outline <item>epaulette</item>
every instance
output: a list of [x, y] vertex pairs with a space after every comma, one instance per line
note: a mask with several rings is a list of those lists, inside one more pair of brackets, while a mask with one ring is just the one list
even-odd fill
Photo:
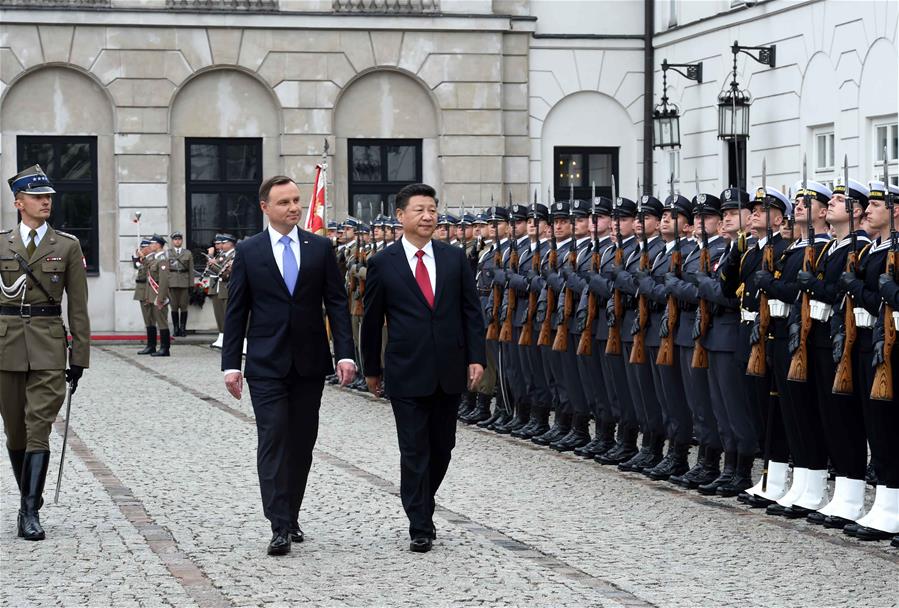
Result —
[[61, 236], [77, 241], [79, 241], [78, 237], [75, 236], [71, 234], [57, 230], [56, 229], [55, 233], [60, 236]]

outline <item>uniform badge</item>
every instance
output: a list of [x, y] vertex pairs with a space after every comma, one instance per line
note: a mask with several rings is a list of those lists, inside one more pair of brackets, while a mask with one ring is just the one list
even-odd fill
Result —
[[732, 197], [732, 191], [729, 189], [725, 191], [725, 198], [726, 200], [730, 200]]
[[562, 210], [563, 208], [563, 203], [560, 202], [556, 204], [556, 209], [558, 210]]
[[699, 194], [697, 198], [697, 199], [700, 204], [704, 204], [706, 201], [706, 195], [704, 194]]
[[166, 264], [165, 266], [164, 264], [160, 266], [161, 271], [162, 270], [166, 270], [167, 269]]
[[644, 195], [641, 200], [644, 203], [648, 203], [649, 199], [649, 197], [648, 195]]
[[50, 276], [50, 279], [51, 283], [57, 283], [61, 280], [60, 279], [59, 275], [54, 274]]
[[756, 196], [759, 197], [764, 197], [765, 195], [765, 191], [761, 188], [759, 188], [756, 193]]
[[62, 257], [48, 257], [44, 259], [47, 262], [53, 262], [62, 261]]

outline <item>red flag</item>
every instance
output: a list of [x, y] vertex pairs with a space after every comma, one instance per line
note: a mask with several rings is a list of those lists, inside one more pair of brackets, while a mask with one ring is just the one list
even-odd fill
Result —
[[326, 174], [322, 169], [322, 165], [318, 164], [316, 168], [313, 190], [305, 221], [305, 230], [317, 234], [323, 235], [326, 233], [324, 224], [325, 186]]

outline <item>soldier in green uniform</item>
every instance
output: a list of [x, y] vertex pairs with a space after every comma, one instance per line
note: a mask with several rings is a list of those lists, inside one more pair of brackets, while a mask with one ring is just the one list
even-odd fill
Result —
[[138, 248], [131, 260], [137, 271], [135, 279], [135, 287], [133, 300], [138, 301], [146, 330], [147, 340], [144, 348], [136, 353], [140, 355], [150, 354], [156, 351], [157, 341], [157, 331], [155, 325], [155, 319], [152, 306], [146, 301], [147, 279], [147, 268], [149, 263], [150, 243], [149, 238], [142, 238]]
[[225, 301], [218, 299], [220, 275], [225, 260], [222, 256], [222, 250], [223, 236], [217, 233], [214, 238], [214, 243], [207, 256], [207, 265], [204, 275], [208, 276], [209, 286], [207, 293], [212, 302], [214, 316], [218, 333], [217, 339], [210, 346], [213, 348], [221, 348], [223, 339], [224, 313], [224, 305]]
[[169, 290], [169, 276], [167, 258], [164, 248], [166, 243], [165, 239], [157, 234], [150, 238], [150, 252], [148, 256], [146, 302], [152, 307], [154, 326], [159, 329], [160, 349], [149, 354], [154, 357], [165, 357], [170, 356], [171, 333], [168, 324], [168, 313], [170, 301]]
[[[13, 229], [0, 233], [0, 406], [10, 459], [21, 496], [17, 535], [27, 540], [43, 540], [46, 536], [38, 517], [50, 458], [49, 439], [52, 425], [65, 398], [67, 380], [73, 393], [84, 370], [89, 366], [90, 325], [87, 304], [88, 294], [84, 260], [78, 238], [55, 230], [46, 222], [51, 215], [53, 189], [47, 177], [37, 164], [8, 179], [22, 221]], [[61, 317], [61, 306], [64, 292], [67, 300], [67, 315], [73, 340], [67, 363], [67, 332]]]
[[171, 302], [171, 312], [173, 327], [172, 336], [186, 336], [186, 323], [188, 315], [189, 293], [193, 272], [193, 256], [191, 251], [183, 246], [183, 233], [175, 231], [171, 234], [172, 246], [167, 251], [169, 279], [169, 295]]
[[[218, 287], [218, 291], [216, 299], [222, 312], [222, 317], [224, 320], [224, 313], [227, 309], [228, 297], [229, 297], [228, 286], [230, 278], [232, 266], [236, 252], [236, 246], [237, 238], [230, 234], [225, 233], [220, 235], [222, 240], [220, 260], [221, 270], [219, 274]], [[223, 334], [220, 333], [220, 339]]]

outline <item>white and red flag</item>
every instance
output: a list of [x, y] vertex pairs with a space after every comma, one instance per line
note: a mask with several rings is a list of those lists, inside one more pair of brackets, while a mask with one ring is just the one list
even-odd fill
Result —
[[326, 201], [325, 193], [326, 173], [321, 164], [317, 164], [316, 169], [313, 190], [311, 200], [307, 210], [304, 228], [308, 231], [317, 234], [323, 235], [326, 233], [324, 221], [324, 212]]

